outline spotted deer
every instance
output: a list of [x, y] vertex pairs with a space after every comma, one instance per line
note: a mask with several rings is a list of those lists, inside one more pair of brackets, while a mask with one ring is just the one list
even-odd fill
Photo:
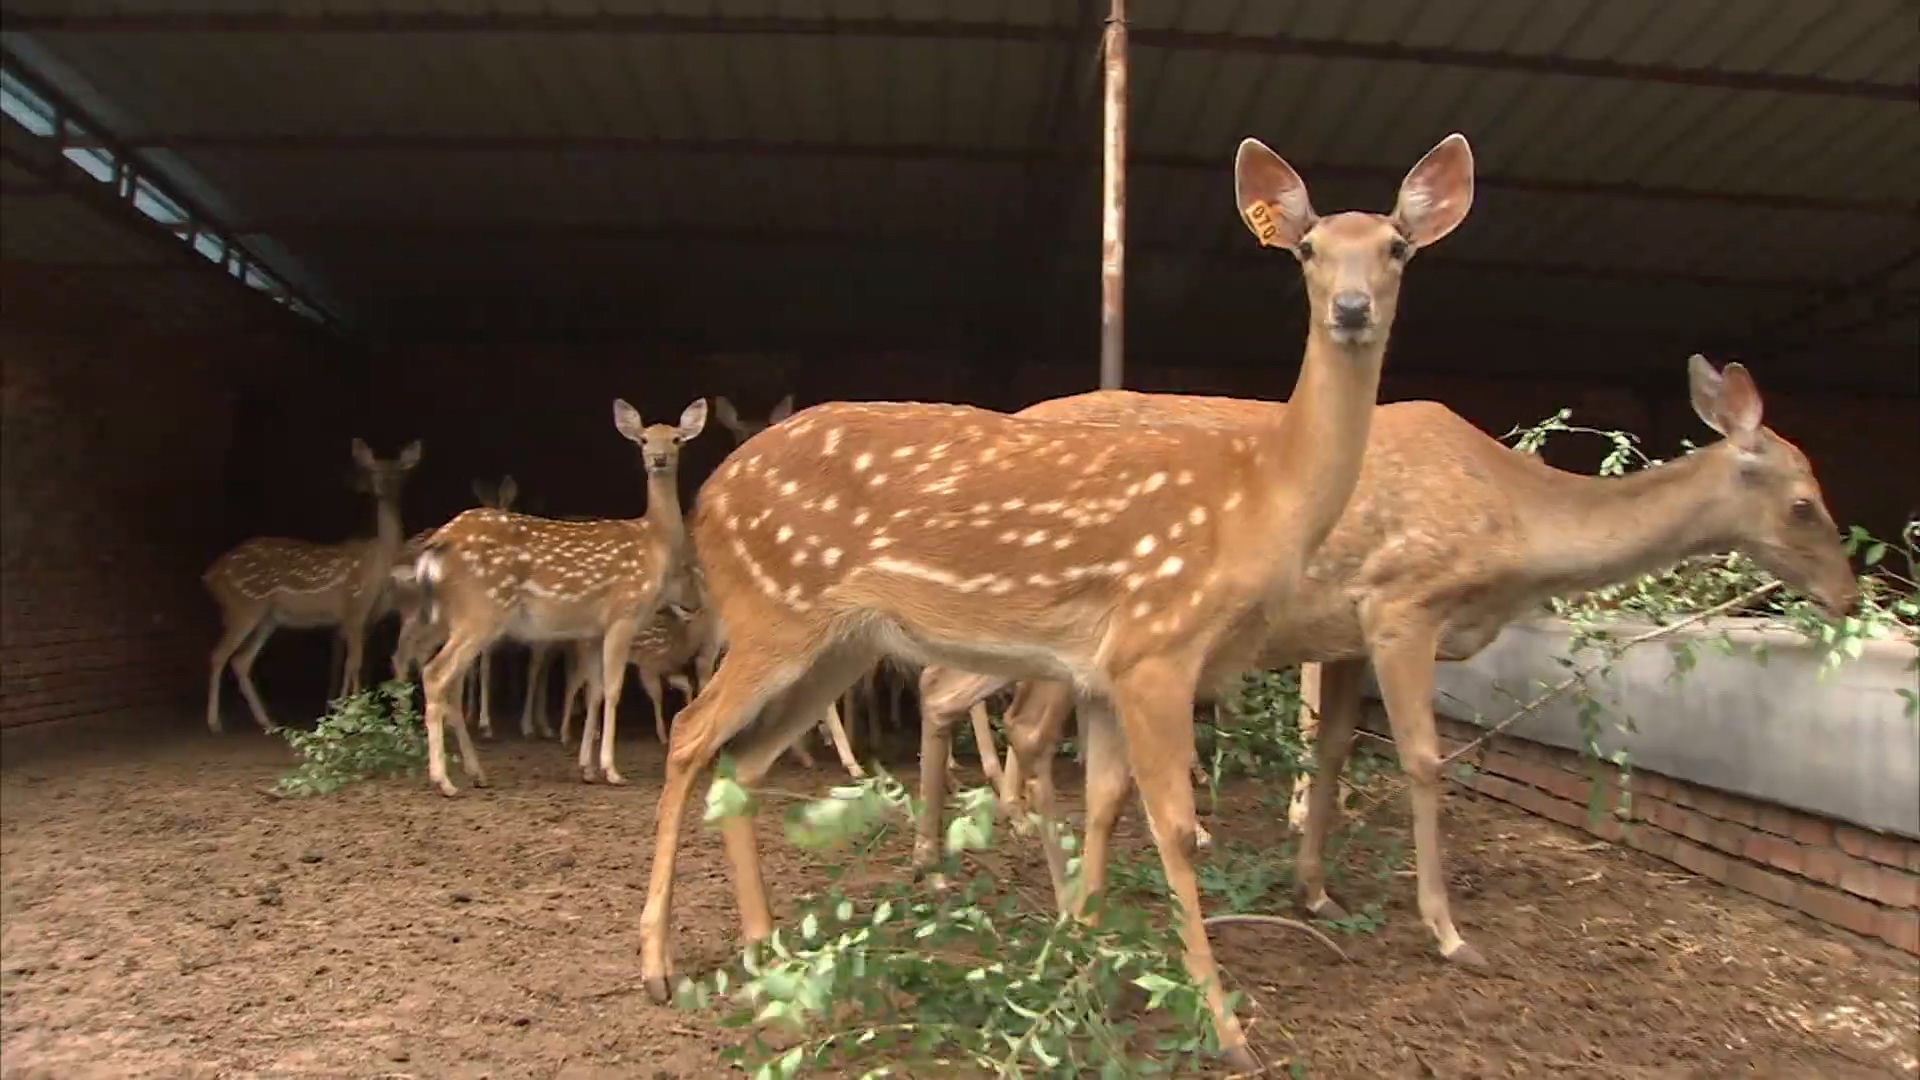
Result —
[[207, 725], [214, 734], [222, 731], [219, 703], [222, 672], [229, 664], [257, 724], [267, 732], [276, 728], [251, 679], [252, 666], [268, 639], [280, 628], [335, 628], [345, 640], [342, 693], [359, 690], [365, 634], [402, 543], [400, 500], [405, 480], [421, 459], [422, 447], [417, 439], [392, 460], [378, 459], [363, 440], [352, 441], [352, 455], [363, 485], [376, 502], [376, 536], [331, 544], [279, 537], [258, 537], [244, 541], [215, 560], [203, 576], [203, 583], [221, 611], [223, 632], [211, 655], [207, 708]]
[[450, 715], [465, 775], [478, 787], [487, 782], [453, 693], [476, 655], [502, 636], [529, 643], [599, 640], [606, 691], [599, 726], [590, 715], [581, 752], [582, 779], [591, 782], [596, 778], [591, 752], [595, 727], [600, 729], [598, 772], [610, 784], [624, 783], [614, 764], [616, 718], [630, 645], [638, 630], [652, 621], [662, 604], [682, 601], [690, 553], [679, 502], [678, 470], [681, 447], [704, 429], [708, 403], [698, 398], [684, 409], [677, 425], [643, 424], [640, 414], [623, 399], [613, 402], [615, 429], [639, 447], [647, 481], [646, 516], [636, 520], [561, 521], [491, 509], [467, 510], [440, 528], [416, 562], [416, 575], [432, 618], [445, 621], [449, 639], [424, 670], [430, 780], [444, 795], [458, 794], [446, 771], [443, 731]]
[[[424, 529], [409, 538], [393, 570], [393, 583], [383, 607], [399, 614], [400, 626], [391, 663], [394, 679], [409, 679], [448, 639], [445, 623], [425, 619], [412, 568], [439, 527]], [[462, 691], [463, 710], [469, 702], [476, 702], [481, 736], [492, 737], [490, 703], [492, 649], [482, 652], [477, 664], [470, 670]], [[519, 489], [513, 475], [505, 474], [495, 484], [476, 478], [470, 482], [478, 506], [511, 511], [518, 500]], [[521, 736], [530, 738], [537, 732], [547, 738], [553, 734], [545, 716], [536, 712], [537, 669], [544, 651], [536, 645], [530, 665], [529, 685], [521, 722]], [[375, 615], [376, 622], [387, 613], [383, 611]]]
[[[1512, 622], [1549, 600], [1632, 579], [1693, 555], [1743, 552], [1839, 618], [1855, 606], [1858, 586], [1808, 460], [1795, 446], [1762, 425], [1762, 399], [1748, 371], [1736, 362], [1718, 372], [1698, 354], [1688, 361], [1692, 405], [1702, 422], [1725, 438], [1681, 458], [1620, 478], [1597, 478], [1556, 470], [1534, 456], [1507, 448], [1437, 402], [1405, 402], [1378, 408], [1355, 492], [1334, 530], [1310, 561], [1295, 601], [1267, 628], [1256, 666], [1320, 663], [1322, 698], [1313, 778], [1295, 872], [1307, 911], [1331, 919], [1345, 915], [1325, 889], [1323, 853], [1339, 779], [1359, 717], [1364, 667], [1373, 662], [1403, 769], [1411, 782], [1419, 909], [1444, 958], [1476, 968], [1486, 961], [1452, 923], [1439, 834], [1439, 748], [1433, 710], [1434, 664], [1470, 659]], [[1248, 434], [1280, 421], [1293, 406], [1259, 401], [1102, 391], [1034, 406], [1045, 415], [1133, 424], [1192, 425]], [[1012, 750], [1002, 792], [1017, 803], [1027, 771], [1033, 774], [1036, 806], [1044, 820], [1053, 818], [1051, 760], [1073, 702], [1069, 686], [1028, 683], [1005, 718]], [[931, 698], [979, 679], [960, 672], [933, 672]], [[1058, 889], [1065, 857], [1041, 829]], [[919, 841], [939, 833], [938, 804], [929, 804]], [[1088, 836], [1086, 874], [1107, 847]], [[1112, 830], [1112, 818], [1089, 815], [1090, 829]], [[937, 770], [944, 756], [927, 755], [922, 767]], [[928, 720], [938, 732], [952, 722], [951, 715]]]
[[[1307, 343], [1291, 406], [1283, 418], [1250, 431], [1046, 421], [945, 404], [819, 404], [751, 438], [731, 454], [703, 489], [693, 533], [710, 596], [729, 635], [730, 653], [675, 724], [657, 819], [656, 848], [642, 927], [642, 975], [656, 1000], [669, 993], [671, 901], [681, 821], [697, 775], [729, 741], [739, 783], [751, 785], [853, 680], [886, 656], [1015, 678], [1064, 679], [1080, 694], [1091, 759], [1107, 767], [1088, 781], [1094, 817], [1115, 817], [1131, 776], [1141, 790], [1167, 879], [1178, 902], [1187, 968], [1208, 999], [1221, 1046], [1235, 1067], [1257, 1067], [1217, 977], [1193, 875], [1192, 700], [1213, 669], [1242, 670], [1296, 590], [1308, 556], [1335, 522], [1357, 479], [1404, 267], [1414, 253], [1449, 234], [1472, 203], [1472, 157], [1465, 138], [1449, 135], [1406, 175], [1393, 215], [1350, 212], [1318, 217], [1296, 172], [1256, 139], [1241, 143], [1235, 167], [1237, 209], [1261, 243], [1290, 250], [1301, 263], [1309, 308]], [[749, 812], [721, 823], [746, 941], [764, 940], [772, 924]]]
[[[657, 735], [663, 746], [669, 742], [663, 690], [670, 684], [679, 686], [690, 698], [697, 684], [688, 681], [684, 673], [688, 664], [695, 663], [698, 683], [704, 683], [712, 671], [717, 634], [710, 611], [703, 608], [689, 609], [674, 605], [663, 605], [660, 614], [634, 637], [629, 661], [639, 672], [641, 684], [652, 704]], [[592, 716], [603, 695], [602, 671], [587, 653], [589, 646], [577, 643], [563, 699], [561, 741], [571, 743], [572, 704], [576, 696], [583, 698], [583, 716]]]
[[[761, 431], [784, 420], [793, 413], [794, 397], [790, 392], [779, 400], [764, 419], [756, 420], [745, 418], [728, 398], [719, 395], [715, 400], [715, 417], [731, 434], [737, 447]], [[865, 774], [853, 753], [850, 740], [838, 706], [830, 704], [818, 729], [835, 751], [844, 768], [856, 778]], [[804, 768], [811, 769], [816, 764], [803, 742], [795, 742], [787, 751]], [[662, 638], [671, 634], [671, 627], [658, 627], [654, 636]], [[719, 626], [710, 619], [703, 625], [710, 631], [719, 632]]]

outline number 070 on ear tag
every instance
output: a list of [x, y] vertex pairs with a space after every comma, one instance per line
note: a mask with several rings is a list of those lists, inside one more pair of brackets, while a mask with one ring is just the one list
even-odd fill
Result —
[[1271, 204], [1263, 201], [1257, 201], [1250, 204], [1243, 213], [1245, 220], [1261, 245], [1271, 247], [1285, 247], [1278, 239], [1279, 231], [1277, 216]]

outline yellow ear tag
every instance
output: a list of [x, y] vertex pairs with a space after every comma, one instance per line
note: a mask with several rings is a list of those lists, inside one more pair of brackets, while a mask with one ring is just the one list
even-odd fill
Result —
[[1243, 213], [1243, 218], [1262, 246], [1271, 247], [1286, 247], [1279, 240], [1280, 230], [1279, 217], [1271, 204], [1263, 201], [1255, 201]]

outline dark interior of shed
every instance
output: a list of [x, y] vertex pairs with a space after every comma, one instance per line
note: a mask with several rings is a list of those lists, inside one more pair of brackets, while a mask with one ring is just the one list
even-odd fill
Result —
[[[996, 19], [946, 12], [892, 18], [632, 15], [440, 11], [398, 2], [376, 14], [216, 15], [185, 4], [80, 14], [41, 0], [10, 4], [4, 28], [4, 465], [7, 680], [0, 725], [177, 705], [201, 693], [212, 616], [197, 577], [218, 552], [253, 534], [338, 538], [371, 528], [370, 506], [346, 485], [353, 436], [387, 454], [420, 437], [427, 453], [404, 508], [411, 531], [472, 505], [471, 480], [512, 472], [535, 513], [638, 515], [644, 485], [607, 412], [615, 395], [663, 417], [696, 396], [723, 394], [753, 415], [782, 398], [955, 400], [1006, 410], [1094, 386], [1099, 318], [1099, 4], [1059, 0]], [[1470, 4], [1380, 4], [1276, 29], [1259, 12], [1210, 3], [1136, 4], [1129, 178], [1128, 387], [1281, 398], [1295, 376], [1305, 313], [1292, 260], [1254, 244], [1231, 209], [1232, 148], [1252, 134], [1294, 162], [1321, 209], [1386, 209], [1405, 168], [1449, 130], [1473, 139], [1479, 180], [1470, 222], [1410, 270], [1381, 400], [1438, 399], [1495, 435], [1568, 406], [1579, 423], [1636, 431], [1656, 455], [1708, 436], [1686, 406], [1687, 354], [1746, 361], [1768, 393], [1768, 422], [1808, 450], [1838, 518], [1888, 533], [1920, 507], [1914, 472], [1920, 341], [1920, 131], [1913, 123], [1915, 30], [1892, 5], [1819, 20], [1795, 3], [1777, 20], [1653, 1], [1498, 16]], [[273, 694], [318, 697], [325, 636], [289, 634], [264, 653], [258, 679]], [[715, 428], [689, 452], [683, 498], [732, 444]], [[1590, 468], [1598, 446], [1561, 443], [1558, 464]]]

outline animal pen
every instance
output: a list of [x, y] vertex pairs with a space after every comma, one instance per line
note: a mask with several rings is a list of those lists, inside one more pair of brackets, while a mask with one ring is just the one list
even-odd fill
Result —
[[[1304, 1076], [1920, 1076], [1920, 747], [1912, 583], [1920, 377], [1920, 31], [1906, 2], [1094, 0], [560, 4], [399, 0], [296, 6], [7, 2], [0, 106], [0, 1076], [700, 1077], [746, 1075], [1073, 1075], [1075, 1061]], [[826, 1013], [756, 1049], [715, 992], [764, 904], [786, 947], [818, 960], [821, 895], [930, 920], [963, 902], [1042, 926], [1096, 861], [1136, 964], [1076, 1029], [1024, 1019], [994, 1048], [916, 1017], [1007, 1016], [844, 971]], [[782, 676], [831, 609], [903, 659], [855, 688], [839, 746], [810, 730], [778, 764], [767, 718], [700, 775], [675, 859], [654, 860], [657, 810], [717, 745], [746, 669]], [[389, 731], [418, 769], [295, 796], [284, 782], [356, 655], [361, 685], [427, 680]], [[1218, 687], [1190, 671], [1152, 727], [1135, 719], [1166, 685], [1112, 667], [1116, 650], [1162, 665], [1194, 619], [1239, 642], [1215, 580], [1263, 634]], [[1166, 892], [1186, 879], [1230, 1004], [1185, 987]], [[855, 842], [810, 846], [797, 805], [856, 807], [887, 822]], [[1303, 779], [1319, 725], [1359, 732], [1345, 787]], [[416, 713], [455, 718], [431, 786]], [[1011, 1002], [1034, 989], [975, 957], [956, 968]], [[905, 816], [906, 793], [947, 751], [931, 790], [962, 794]], [[969, 498], [949, 449], [1006, 486]], [[632, 587], [587, 613], [594, 573]], [[1179, 1056], [1199, 1032], [1245, 1054]], [[979, 697], [1001, 734], [954, 722]], [[1205, 398], [1077, 396], [1096, 387]], [[1683, 555], [1696, 576], [1647, 581]]]

